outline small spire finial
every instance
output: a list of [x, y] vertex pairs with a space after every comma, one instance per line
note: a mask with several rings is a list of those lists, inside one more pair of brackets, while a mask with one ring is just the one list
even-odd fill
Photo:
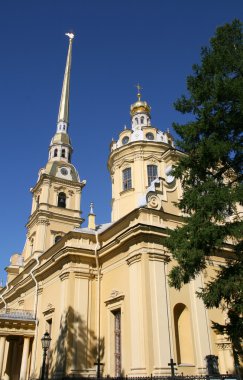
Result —
[[95, 230], [96, 228], [95, 219], [94, 208], [94, 204], [92, 201], [90, 204], [90, 212], [88, 216], [88, 228]]
[[90, 214], [94, 214], [94, 204], [92, 201], [90, 204]]
[[138, 100], [139, 102], [141, 99], [141, 92], [142, 88], [139, 83], [135, 86], [137, 88], [138, 92], [137, 94]]

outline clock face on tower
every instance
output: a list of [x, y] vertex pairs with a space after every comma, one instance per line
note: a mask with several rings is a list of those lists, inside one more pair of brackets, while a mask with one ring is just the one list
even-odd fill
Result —
[[60, 170], [62, 175], [65, 175], [63, 176], [68, 175], [68, 170], [64, 167], [63, 166]]

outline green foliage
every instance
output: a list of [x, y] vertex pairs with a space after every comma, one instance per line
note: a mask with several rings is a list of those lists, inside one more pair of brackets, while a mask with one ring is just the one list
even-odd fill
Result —
[[170, 274], [170, 284], [178, 289], [185, 283], [196, 277], [206, 266], [210, 256], [215, 255], [219, 252], [224, 255], [226, 247], [233, 247], [227, 263], [198, 295], [202, 298], [207, 308], [222, 306], [228, 309], [228, 321], [225, 326], [213, 325], [219, 332], [227, 331], [233, 344], [236, 353], [241, 354], [239, 341], [243, 338], [243, 265], [242, 249], [243, 223], [242, 216], [239, 212], [239, 203], [243, 201], [242, 170], [243, 111], [243, 41], [242, 24], [239, 20], [235, 20], [231, 23], [217, 29], [215, 35], [210, 42], [210, 46], [201, 50], [201, 65], [193, 65], [193, 74], [187, 78], [187, 85], [188, 93], [176, 101], [175, 109], [184, 114], [188, 114], [191, 120], [183, 125], [174, 123], [174, 128], [179, 138], [177, 142], [179, 149], [186, 153], [174, 169], [174, 175], [181, 180], [183, 191], [183, 198], [179, 201], [178, 206], [185, 214], [184, 221], [184, 226], [169, 232], [170, 236], [165, 243], [178, 263], [172, 270]]

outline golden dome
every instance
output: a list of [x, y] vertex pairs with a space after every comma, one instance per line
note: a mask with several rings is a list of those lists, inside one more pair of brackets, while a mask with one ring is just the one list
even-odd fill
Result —
[[141, 92], [140, 94], [141, 86], [139, 85], [135, 86], [137, 87], [138, 91], [137, 95], [138, 99], [136, 102], [131, 105], [130, 109], [130, 113], [131, 117], [138, 113], [145, 113], [149, 115], [150, 117], [151, 108], [146, 101], [141, 101]]

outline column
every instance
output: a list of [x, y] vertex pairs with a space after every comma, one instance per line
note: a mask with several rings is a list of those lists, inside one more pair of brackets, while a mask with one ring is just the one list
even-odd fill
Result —
[[143, 298], [142, 291], [143, 287], [142, 274], [142, 264], [141, 262], [142, 254], [136, 254], [126, 260], [129, 266], [130, 310], [131, 334], [130, 338], [131, 352], [131, 376], [146, 376], [145, 349], [145, 336], [144, 321]]
[[4, 357], [5, 346], [6, 340], [6, 336], [1, 336], [0, 339], [0, 378], [2, 378], [3, 363]]
[[6, 356], [6, 365], [4, 373], [4, 380], [11, 380], [12, 376], [13, 363], [12, 359], [13, 351], [13, 338], [9, 336], [7, 340], [8, 346], [7, 350], [5, 349], [7, 355]]
[[152, 325], [153, 337], [153, 355], [154, 359], [153, 370], [153, 375], [157, 376], [160, 375], [170, 375], [171, 371], [168, 365], [170, 358], [173, 358], [173, 346], [171, 326], [170, 309], [168, 294], [166, 272], [166, 258], [164, 254], [154, 253], [149, 254], [149, 274], [150, 278], [151, 300]]
[[81, 189], [79, 188], [80, 189], [76, 189], [75, 196], [75, 200], [74, 209], [79, 211], [80, 210], [81, 198]]
[[43, 217], [41, 217], [37, 222], [37, 229], [36, 234], [35, 247], [34, 252], [41, 253], [42, 253], [45, 251], [46, 247], [46, 234], [47, 228], [50, 223], [49, 220]]
[[197, 365], [198, 373], [203, 375], [206, 373], [205, 360], [206, 355], [212, 354], [210, 331], [209, 320], [207, 311], [204, 304], [202, 300], [197, 297], [196, 292], [203, 287], [202, 275], [198, 275], [195, 280], [191, 281], [189, 285], [191, 302], [192, 317], [192, 321], [194, 334], [196, 354], [196, 361]]
[[217, 337], [217, 341], [216, 345], [218, 349], [219, 367], [221, 375], [222, 374], [230, 373], [234, 373], [234, 362], [232, 352], [232, 346], [227, 336], [218, 335]]
[[30, 338], [31, 337], [24, 337], [24, 341], [22, 357], [21, 365], [20, 376], [20, 380], [26, 380], [27, 376], [28, 358], [29, 354]]

